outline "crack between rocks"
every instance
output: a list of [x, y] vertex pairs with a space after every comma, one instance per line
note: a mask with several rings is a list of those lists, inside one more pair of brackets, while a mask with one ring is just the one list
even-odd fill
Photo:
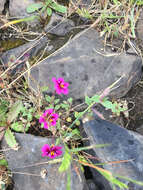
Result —
[[5, 5], [4, 3], [4, 8], [2, 12], [3, 15], [6, 15], [7, 12], [9, 12], [9, 8], [10, 0], [6, 0]]

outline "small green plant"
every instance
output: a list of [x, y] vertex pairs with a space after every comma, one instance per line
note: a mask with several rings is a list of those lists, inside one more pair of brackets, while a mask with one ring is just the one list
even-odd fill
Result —
[[39, 11], [41, 13], [46, 12], [47, 17], [48, 16], [51, 16], [52, 15], [52, 11], [54, 10], [61, 13], [65, 13], [67, 12], [67, 8], [64, 6], [59, 4], [53, 0], [45, 0], [45, 1], [44, 3], [40, 2], [41, 3], [36, 3], [32, 4], [27, 7], [27, 12], [29, 13], [33, 13], [37, 11]]
[[[40, 15], [43, 13], [47, 16], [51, 16], [53, 11], [53, 10], [58, 12], [61, 13], [65, 13], [67, 12], [67, 8], [64, 6], [59, 4], [53, 0], [46, 0], [43, 2], [30, 4], [27, 8], [27, 13], [33, 13], [38, 11]], [[39, 17], [39, 15], [31, 15], [33, 16], [23, 18], [21, 19], [10, 21], [1, 26], [0, 25], [0, 29], [7, 27], [11, 26], [9, 25], [17, 24], [22, 22], [26, 22], [31, 21], [35, 19], [38, 19]]]
[[[72, 162], [75, 161], [82, 165], [92, 167], [96, 169], [100, 173], [113, 185], [114, 189], [117, 186], [122, 189], [128, 189], [127, 185], [117, 179], [113, 174], [106, 170], [101, 168], [98, 166], [93, 164], [88, 160], [87, 160], [85, 156], [82, 156], [81, 152], [87, 150], [95, 148], [99, 148], [107, 146], [111, 146], [109, 144], [105, 144], [93, 145], [85, 147], [81, 147], [76, 144], [76, 140], [81, 140], [82, 138], [79, 131], [77, 126], [81, 123], [77, 123], [85, 113], [92, 114], [92, 110], [93, 106], [99, 104], [103, 105], [106, 109], [110, 109], [113, 113], [119, 116], [121, 112], [125, 111], [125, 108], [123, 108], [116, 102], [112, 102], [106, 97], [109, 93], [111, 89], [116, 82], [109, 87], [105, 89], [101, 95], [95, 95], [92, 97], [85, 96], [85, 103], [87, 104], [87, 108], [81, 112], [73, 111], [72, 106], [72, 99], [70, 98], [65, 101], [61, 102], [60, 99], [55, 98], [55, 93], [53, 96], [45, 95], [45, 99], [48, 105], [45, 109], [44, 113], [40, 117], [39, 122], [41, 123], [41, 127], [50, 130], [57, 139], [55, 145], [51, 145], [45, 144], [42, 148], [42, 156], [50, 157], [52, 159], [62, 155], [62, 149], [64, 145], [64, 154], [61, 160], [61, 164], [59, 168], [59, 172], [67, 172], [67, 189], [70, 190], [70, 167]], [[68, 90], [67, 88], [69, 84], [65, 82], [63, 78], [55, 79], [54, 77], [55, 89], [57, 94], [68, 94]], [[134, 181], [135, 184], [140, 182]], [[58, 161], [60, 159], [55, 159]], [[143, 183], [139, 184], [143, 185]]]
[[4, 137], [7, 143], [11, 148], [16, 150], [18, 149], [18, 145], [14, 136], [14, 133], [11, 131], [22, 132], [27, 132], [31, 124], [29, 123], [31, 122], [33, 118], [33, 114], [35, 111], [35, 109], [31, 107], [26, 107], [26, 105], [23, 105], [22, 101], [19, 100], [17, 101], [9, 108], [9, 103], [6, 101], [2, 101], [1, 99], [0, 109], [1, 107], [0, 116], [0, 128], [1, 126], [4, 132], [5, 130]]
[[[100, 37], [101, 36], [105, 35], [105, 42], [107, 38], [112, 40], [114, 37], [123, 36], [124, 39], [130, 38], [134, 38], [136, 37], [135, 32], [135, 26], [142, 10], [143, 2], [142, 0], [129, 0], [123, 1], [115, 0], [103, 1], [97, 0], [95, 4], [94, 1], [90, 6], [86, 7], [87, 8], [81, 6], [79, 9], [78, 5], [76, 8], [76, 13], [80, 15], [82, 17], [84, 17], [93, 21], [93, 26], [97, 28], [100, 33]], [[72, 4], [74, 8], [77, 4], [72, 3]]]
[[5, 160], [3, 155], [1, 153], [0, 155], [0, 189], [2, 190], [6, 190], [8, 186], [8, 184], [9, 184], [11, 180], [10, 181], [10, 177], [8, 169], [8, 164], [6, 160]]
[[[125, 108], [123, 108], [116, 102], [111, 101], [106, 97], [110, 94], [111, 89], [118, 81], [109, 87], [105, 89], [101, 95], [95, 95], [91, 97], [85, 96], [85, 102], [87, 106], [83, 111], [76, 111], [73, 107], [73, 102], [72, 98], [62, 101], [56, 96], [62, 94], [66, 95], [69, 93], [68, 89], [69, 83], [65, 82], [63, 78], [53, 78], [52, 80], [54, 83], [55, 91], [52, 96], [47, 95], [46, 92], [49, 89], [46, 87], [42, 87], [41, 90], [45, 94], [40, 110], [35, 109], [31, 104], [24, 103], [20, 100], [16, 101], [11, 107], [8, 102], [1, 99], [0, 102], [0, 126], [4, 128], [5, 132], [4, 136], [7, 143], [12, 149], [17, 150], [18, 146], [13, 131], [20, 132], [27, 132], [31, 125], [31, 121], [35, 118], [39, 119], [40, 124], [42, 129], [51, 131], [53, 139], [53, 144], [44, 144], [41, 148], [43, 158], [44, 157], [48, 157], [56, 160], [50, 160], [49, 163], [61, 163], [59, 168], [59, 172], [67, 172], [67, 190], [70, 190], [71, 182], [71, 178], [70, 167], [73, 162], [75, 162], [79, 164], [81, 170], [83, 170], [83, 166], [88, 166], [94, 168], [106, 178], [113, 186], [115, 190], [116, 185], [117, 186], [122, 189], [128, 189], [128, 186], [115, 177], [117, 176], [104, 169], [100, 168], [99, 166], [94, 164], [84, 155], [83, 151], [95, 148], [99, 148], [111, 145], [107, 144], [92, 145], [84, 147], [78, 144], [82, 139], [78, 126], [80, 125], [80, 120], [86, 113], [92, 116], [92, 109], [98, 104], [100, 104], [106, 108], [111, 110], [115, 114], [119, 116], [121, 112], [125, 111]], [[143, 183], [133, 180], [126, 178], [128, 180], [138, 184], [143, 185]], [[0, 161], [0, 165], [6, 164], [4, 159]], [[57, 157], [62, 155], [63, 153], [63, 157], [57, 159]], [[56, 137], [56, 141], [54, 142], [54, 137]], [[120, 176], [119, 178], [125, 178], [121, 176]], [[102, 162], [101, 165], [105, 165]], [[64, 149], [64, 155], [63, 152], [63, 147]]]

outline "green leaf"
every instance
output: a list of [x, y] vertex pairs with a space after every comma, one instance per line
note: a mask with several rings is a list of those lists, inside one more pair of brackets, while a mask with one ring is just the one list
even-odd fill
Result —
[[112, 109], [113, 105], [111, 101], [107, 100], [101, 103], [101, 104], [108, 109]]
[[35, 116], [36, 119], [39, 119], [40, 117], [41, 116], [37, 113]]
[[84, 8], [80, 9], [78, 7], [77, 12], [79, 15], [88, 19], [92, 19], [92, 17], [87, 9]]
[[29, 5], [26, 10], [28, 14], [29, 13], [32, 13], [38, 10], [43, 7], [43, 3], [34, 3], [30, 5]]
[[76, 126], [79, 126], [80, 125], [80, 121], [78, 119], [75, 123]]
[[55, 108], [55, 110], [59, 110], [61, 106], [60, 105], [56, 105]]
[[62, 108], [68, 110], [69, 109], [69, 105], [67, 104], [62, 104], [64, 103], [60, 104]]
[[8, 163], [5, 159], [1, 159], [0, 162], [0, 167], [1, 165], [4, 166], [8, 167]]
[[73, 129], [72, 132], [73, 135], [80, 135], [80, 131], [77, 129]]
[[72, 98], [68, 98], [67, 100], [71, 105], [73, 101], [73, 99]]
[[85, 103], [88, 105], [92, 104], [93, 102], [98, 103], [100, 102], [100, 96], [98, 95], [94, 95], [94, 96], [90, 98], [87, 96], [85, 96]]
[[42, 92], [44, 92], [48, 91], [48, 86], [43, 86], [41, 89]]
[[27, 118], [28, 121], [32, 121], [32, 119], [33, 117], [31, 113], [28, 113]]
[[78, 118], [79, 114], [79, 112], [75, 111], [74, 113], [74, 117], [77, 118]]
[[143, 186], [143, 182], [141, 181], [137, 181], [130, 178], [124, 177], [126, 176], [121, 176], [116, 174], [112, 174], [115, 176], [119, 178], [123, 179], [127, 181], [129, 181], [133, 183], [137, 184], [141, 186]]
[[66, 7], [59, 4], [55, 2], [52, 2], [52, 4], [51, 2], [49, 6], [56, 11], [60, 12], [61, 13], [66, 13], [67, 12], [67, 8]]
[[50, 16], [52, 15], [52, 9], [49, 7], [47, 7], [47, 15]]
[[[5, 115], [6, 111], [7, 113], [8, 107], [8, 102], [3, 100], [0, 100], [0, 117], [3, 115]], [[2, 119], [0, 119], [0, 120], [1, 120]]]
[[51, 2], [52, 4], [52, 0], [46, 0], [45, 2], [47, 7]]
[[44, 123], [41, 123], [41, 128], [44, 128]]
[[55, 104], [59, 103], [60, 99], [55, 99], [54, 104]]
[[54, 109], [54, 107], [51, 103], [48, 107], [45, 107], [45, 109]]
[[18, 132], [24, 132], [24, 128], [22, 123], [20, 122], [14, 122], [16, 123], [12, 123], [10, 127], [15, 131]]
[[61, 164], [59, 168], [59, 172], [61, 172], [66, 171], [69, 167], [71, 163], [71, 156], [67, 150], [65, 150], [65, 153]]
[[105, 170], [106, 171], [102, 171], [97, 169], [99, 173], [100, 173], [109, 181], [114, 184], [118, 186], [122, 189], [125, 189], [123, 188], [128, 189], [128, 186], [125, 184], [121, 182], [117, 179], [113, 177], [111, 173]]
[[50, 103], [51, 101], [51, 97], [47, 95], [46, 94], [45, 99], [46, 101]]
[[137, 5], [143, 5], [143, 1], [139, 1], [138, 0]]
[[71, 171], [68, 171], [67, 176], [67, 186], [66, 190], [71, 190]]
[[0, 115], [0, 126], [6, 126], [7, 124], [7, 122], [6, 115], [2, 115], [1, 117]]
[[113, 0], [114, 4], [117, 5], [118, 5], [119, 1], [117, 0]]
[[93, 95], [95, 96], [91, 97], [91, 100], [96, 103], [99, 103], [100, 101], [100, 96], [98, 95]]
[[56, 145], [60, 144], [61, 140], [62, 139], [58, 138], [56, 140], [55, 146]]
[[91, 97], [90, 99], [88, 96], [85, 96], [85, 102], [88, 106], [89, 105], [92, 103]]
[[95, 148], [100, 148], [105, 147], [111, 145], [109, 144], [98, 144], [96, 145], [92, 145], [84, 147], [71, 149], [70, 152], [76, 152], [84, 150], [87, 150]]
[[16, 118], [22, 109], [23, 107], [22, 101], [18, 101], [14, 103], [10, 109], [10, 111], [8, 113], [8, 122], [11, 123], [15, 118], [16, 120]]
[[5, 139], [7, 143], [12, 149], [17, 150], [18, 150], [18, 143], [17, 143], [14, 135], [11, 131], [10, 129], [7, 129], [5, 133]]
[[69, 133], [65, 133], [64, 138], [68, 138], [69, 139], [73, 138], [77, 140], [78, 139], [82, 138], [80, 135], [80, 133], [78, 129], [73, 129], [75, 130], [71, 130], [73, 131]]
[[67, 116], [66, 121], [70, 123], [71, 121], [72, 123], [72, 118], [70, 117], [68, 117]]

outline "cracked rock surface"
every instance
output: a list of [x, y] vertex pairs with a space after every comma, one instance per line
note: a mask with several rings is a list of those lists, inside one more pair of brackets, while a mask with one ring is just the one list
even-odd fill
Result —
[[[84, 125], [84, 129], [90, 142], [90, 144], [110, 144], [110, 145], [103, 148], [94, 148], [94, 154], [99, 158], [100, 158], [102, 163], [117, 161], [128, 160], [127, 162], [123, 162], [116, 164], [106, 164], [102, 167], [114, 174], [118, 174], [119, 176], [123, 176], [132, 179], [132, 180], [143, 181], [143, 161], [142, 157], [143, 153], [143, 136], [135, 132], [126, 129], [110, 122], [101, 119], [96, 116], [95, 118], [90, 121], [86, 122]], [[119, 179], [128, 185], [129, 186], [129, 190], [142, 190], [143, 188], [143, 187], [130, 182], [130, 181]], [[96, 180], [96, 176], [95, 174], [95, 178]], [[94, 171], [93, 174], [94, 176]]]
[[31, 78], [38, 82], [35, 83], [31, 80], [29, 84], [32, 89], [36, 90], [37, 88], [36, 84], [41, 86], [49, 86], [49, 93], [54, 91], [53, 85], [51, 80], [53, 76], [57, 78], [62, 77], [70, 84], [69, 92], [69, 96], [76, 99], [83, 98], [87, 95], [90, 96], [94, 95], [112, 84], [120, 78], [121, 78], [117, 85], [118, 86], [113, 92], [112, 90], [112, 95], [116, 97], [120, 97], [124, 96], [135, 83], [140, 79], [142, 72], [141, 68], [142, 66], [142, 62], [140, 57], [124, 53], [118, 54], [107, 52], [102, 51], [103, 49], [102, 39], [100, 38], [98, 33], [93, 29], [88, 29], [78, 34], [63, 47], [56, 52], [52, 55], [42, 61], [36, 66], [31, 70]]
[[1, 15], [4, 9], [4, 6], [6, 2], [6, 0], [0, 0], [0, 13]]
[[[52, 138], [48, 138], [38, 137], [27, 134], [23, 134], [15, 133], [16, 139], [18, 143], [19, 141], [20, 149], [17, 151], [13, 150], [9, 150], [5, 152], [5, 155], [8, 162], [9, 169], [14, 172], [18, 172], [13, 174], [13, 176], [14, 186], [15, 190], [28, 190], [26, 189], [35, 190], [65, 190], [67, 186], [67, 172], [58, 172], [58, 169], [61, 163], [51, 164], [45, 163], [47, 164], [40, 164], [38, 163], [43, 163], [48, 161], [50, 159], [41, 156], [41, 147], [45, 144], [52, 144]], [[83, 174], [79, 167], [79, 173], [77, 174], [74, 169], [77, 165], [76, 163], [72, 163], [70, 168], [71, 174], [71, 190], [88, 190], [88, 187], [86, 186], [85, 179]], [[45, 178], [41, 178], [41, 172], [46, 170], [46, 174]], [[3, 149], [8, 147], [5, 141], [3, 141], [2, 145]]]

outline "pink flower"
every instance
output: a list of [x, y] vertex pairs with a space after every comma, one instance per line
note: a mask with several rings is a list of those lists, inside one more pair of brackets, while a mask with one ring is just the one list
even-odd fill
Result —
[[56, 146], [52, 145], [51, 147], [47, 144], [46, 144], [41, 148], [42, 154], [42, 156], [45, 157], [46, 156], [47, 157], [54, 158], [61, 155], [62, 153], [61, 149], [63, 148], [60, 146]]
[[57, 118], [58, 120], [59, 115], [55, 113], [53, 113], [53, 109], [47, 109], [49, 110], [45, 110], [45, 111], [42, 115], [42, 117], [41, 115], [39, 121], [42, 125], [42, 122], [44, 124], [44, 128], [48, 129], [48, 127], [53, 126], [57, 125], [56, 124]]
[[52, 80], [54, 82], [55, 86], [54, 86], [56, 90], [56, 93], [59, 94], [63, 94], [67, 95], [68, 93], [68, 89], [69, 83], [65, 82], [63, 78], [58, 78], [57, 81], [55, 77], [53, 77]]

